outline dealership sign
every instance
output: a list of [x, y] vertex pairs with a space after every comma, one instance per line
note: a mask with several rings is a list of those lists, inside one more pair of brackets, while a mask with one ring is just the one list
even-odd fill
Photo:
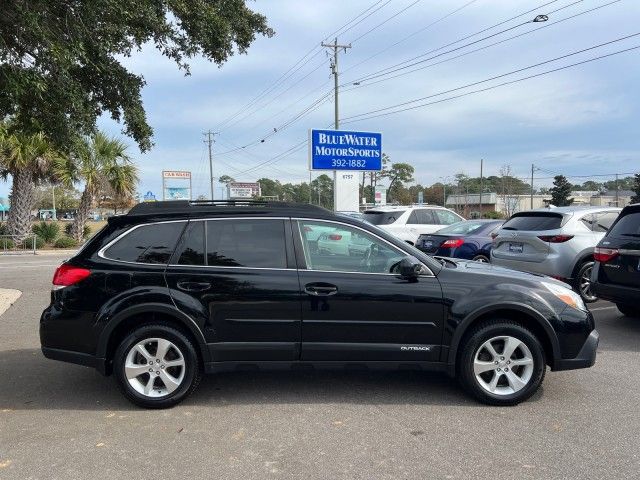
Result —
[[256, 182], [228, 182], [228, 198], [233, 199], [249, 199], [255, 197], [261, 196], [260, 184]]
[[363, 132], [336, 130], [318, 130], [312, 129], [310, 131], [309, 150], [310, 170], [336, 170], [359, 171], [382, 171], [382, 133]]

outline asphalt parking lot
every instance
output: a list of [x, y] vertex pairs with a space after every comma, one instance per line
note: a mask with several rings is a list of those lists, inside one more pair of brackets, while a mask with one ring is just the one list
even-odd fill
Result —
[[48, 302], [51, 276], [62, 256], [0, 257], [0, 288], [21, 289], [22, 297], [0, 317], [0, 479], [140, 478], [302, 478], [306, 479], [439, 478], [640, 478], [640, 376], [640, 321], [623, 317], [612, 305], [602, 301], [591, 305], [601, 337], [597, 363], [592, 369], [548, 374], [542, 388], [530, 401], [513, 408], [484, 407], [471, 400], [445, 375], [410, 372], [232, 373], [205, 378], [196, 393], [171, 411], [148, 411], [135, 408], [120, 395], [112, 378], [104, 378], [91, 369], [44, 359], [39, 349], [38, 316]]

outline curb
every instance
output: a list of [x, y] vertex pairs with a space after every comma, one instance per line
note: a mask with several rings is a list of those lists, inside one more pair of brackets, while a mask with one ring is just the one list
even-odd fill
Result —
[[22, 293], [21, 291], [13, 289], [4, 289], [0, 288], [0, 316], [12, 305], [18, 300]]

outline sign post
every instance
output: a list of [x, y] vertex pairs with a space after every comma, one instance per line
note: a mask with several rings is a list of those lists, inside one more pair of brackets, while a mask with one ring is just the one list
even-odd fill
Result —
[[359, 175], [355, 172], [382, 170], [382, 133], [333, 130], [320, 130], [312, 129], [309, 133], [309, 164], [310, 170], [329, 170], [335, 172], [334, 193], [334, 211], [359, 211]]

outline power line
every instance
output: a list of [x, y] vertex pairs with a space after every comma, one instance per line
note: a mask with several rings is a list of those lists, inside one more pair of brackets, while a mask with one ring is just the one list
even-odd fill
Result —
[[[377, 84], [381, 83], [413, 73], [457, 59], [507, 42], [539, 31], [545, 28], [557, 25], [564, 22], [620, 2], [621, 0], [614, 0], [604, 4], [600, 5], [559, 20], [541, 26], [535, 29], [527, 31], [487, 45], [426, 65], [407, 71], [373, 81], [362, 84], [353, 85], [344, 91], [351, 91], [356, 89], [368, 87]], [[453, 52], [452, 50], [441, 54], [442, 55]], [[425, 60], [426, 61], [435, 58], [435, 56]]]
[[374, 31], [409, 9], [414, 6], [422, 0], [415, 0], [414, 2], [404, 7], [397, 12], [386, 19], [360, 35], [351, 41], [350, 43], [354, 43], [373, 32]]
[[351, 70], [356, 67], [361, 65], [394, 47], [413, 37], [418, 34], [423, 32], [442, 21], [478, 1], [479, 0], [470, 0], [470, 1], [434, 21], [429, 24], [410, 34], [400, 40], [370, 56], [359, 62], [349, 67], [342, 72], [345, 73]]
[[[359, 82], [367, 80], [384, 73], [394, 73], [389, 70], [396, 71], [397, 68], [434, 53], [454, 45], [481, 34], [492, 29], [528, 14], [545, 6], [555, 3], [560, 0], [553, 0], [541, 6], [534, 8], [510, 18], [485, 28], [477, 32], [473, 33], [434, 49], [428, 51], [398, 63], [363, 76], [352, 82]], [[451, 52], [493, 37], [532, 22], [532, 20], [527, 21], [474, 41], [450, 51]], [[585, 1], [579, 0], [573, 4]], [[412, 65], [408, 65], [405, 69]]]
[[509, 72], [447, 90], [423, 97], [404, 102], [387, 107], [366, 112], [345, 118], [346, 123], [353, 123], [359, 121], [393, 114], [461, 97], [468, 95], [493, 89], [555, 72], [611, 56], [633, 50], [640, 47], [633, 47], [572, 64], [529, 76], [496, 85], [482, 89], [476, 90], [459, 95], [436, 101], [390, 112], [374, 115], [383, 112], [438, 96], [457, 91], [494, 80], [566, 58], [575, 55], [634, 37], [640, 35], [639, 32], [573, 52]]

